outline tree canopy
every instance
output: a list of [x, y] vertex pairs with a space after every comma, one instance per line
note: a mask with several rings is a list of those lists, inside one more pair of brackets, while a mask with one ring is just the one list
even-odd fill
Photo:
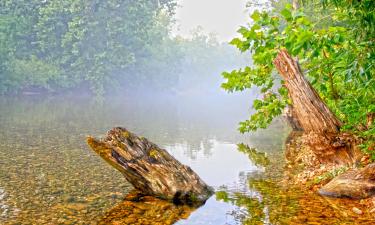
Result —
[[253, 102], [253, 108], [257, 111], [247, 120], [240, 123], [240, 132], [247, 132], [267, 127], [275, 117], [281, 115], [283, 108], [292, 103], [288, 97], [288, 92], [274, 69], [273, 61], [280, 50], [284, 48], [298, 59], [304, 73], [322, 98], [339, 119], [344, 122], [343, 129], [356, 132], [370, 141], [363, 145], [368, 149], [373, 148], [375, 130], [373, 124], [365, 129], [367, 117], [375, 112], [375, 86], [374, 71], [375, 55], [374, 50], [375, 2], [370, 0], [361, 1], [341, 0], [325, 0], [321, 1], [303, 1], [299, 9], [294, 10], [291, 5], [284, 1], [274, 3], [272, 10], [255, 11], [251, 16], [252, 22], [247, 26], [241, 27], [238, 31], [242, 37], [233, 39], [231, 43], [243, 52], [251, 51], [252, 55], [252, 65], [241, 69], [222, 73], [227, 82], [221, 84], [223, 88], [229, 91], [241, 91], [255, 86], [259, 87], [263, 95], [263, 99], [258, 99]]

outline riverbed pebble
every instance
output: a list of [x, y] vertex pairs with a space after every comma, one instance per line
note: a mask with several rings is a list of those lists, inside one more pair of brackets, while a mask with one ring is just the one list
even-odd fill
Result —
[[363, 213], [361, 210], [355, 207], [353, 207], [352, 210], [354, 213], [359, 214], [359, 215]]

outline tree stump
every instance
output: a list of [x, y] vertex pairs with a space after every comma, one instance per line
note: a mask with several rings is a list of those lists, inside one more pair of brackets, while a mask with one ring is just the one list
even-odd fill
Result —
[[359, 158], [360, 152], [356, 147], [356, 138], [352, 135], [340, 133], [341, 123], [322, 100], [318, 94], [304, 76], [297, 61], [290, 56], [285, 49], [280, 51], [273, 63], [285, 82], [285, 86], [289, 92], [289, 96], [293, 103], [292, 114], [298, 121], [298, 124], [305, 134], [306, 144], [310, 146], [318, 158], [322, 162], [332, 162], [338, 164], [354, 164]]
[[203, 204], [213, 193], [213, 189], [206, 184], [190, 167], [182, 164], [178, 161], [165, 150], [160, 148], [155, 144], [143, 137], [139, 137], [124, 128], [118, 127], [109, 131], [103, 140], [98, 140], [89, 136], [87, 142], [91, 148], [113, 167], [120, 171], [131, 184], [137, 189], [144, 194], [154, 196], [163, 199], [172, 200], [176, 203], [197, 204]]

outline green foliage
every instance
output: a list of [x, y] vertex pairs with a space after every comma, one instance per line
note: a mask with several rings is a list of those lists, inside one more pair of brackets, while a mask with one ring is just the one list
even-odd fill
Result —
[[153, 1], [143, 0], [138, 1], [120, 0], [99, 1], [95, 0], [86, 1], [80, 0], [52, 0], [48, 1], [4, 0], [0, 4], [0, 93], [13, 92], [32, 85], [53, 90], [75, 86], [88, 83], [94, 93], [101, 96], [107, 87], [127, 77], [129, 81], [136, 85], [143, 79], [134, 79], [133, 73], [137, 72], [145, 68], [152, 70], [156, 63], [152, 60], [158, 56], [157, 61], [170, 59], [171, 55], [160, 50], [168, 44], [171, 21], [176, 5], [174, 0]]
[[318, 184], [322, 182], [327, 182], [334, 178], [335, 177], [345, 172], [350, 168], [346, 167], [341, 167], [339, 168], [334, 169], [331, 171], [329, 171], [319, 176], [315, 177], [312, 181], [310, 185], [314, 185]]
[[287, 92], [282, 86], [282, 82], [275, 82], [276, 78], [273, 62], [279, 50], [285, 48], [295, 57], [297, 57], [305, 74], [322, 98], [330, 108], [345, 124], [343, 129], [349, 129], [373, 143], [374, 137], [374, 126], [368, 127], [366, 132], [357, 131], [358, 125], [366, 125], [366, 115], [375, 112], [375, 81], [374, 76], [375, 70], [374, 65], [375, 59], [374, 46], [375, 2], [370, 0], [363, 1], [327, 0], [320, 4], [309, 2], [298, 10], [293, 10], [290, 4], [281, 9], [277, 8], [269, 12], [265, 11], [261, 12], [255, 11], [251, 16], [253, 23], [248, 27], [241, 27], [238, 31], [242, 37], [233, 39], [231, 43], [243, 52], [248, 51], [252, 53], [252, 66], [230, 72], [224, 72], [223, 76], [227, 81], [221, 86], [228, 91], [239, 91], [256, 86], [260, 87], [264, 99], [254, 100], [253, 106], [256, 111], [249, 119], [240, 123], [240, 132], [246, 132], [266, 127], [277, 116], [281, 114], [282, 110], [286, 105], [291, 103], [287, 96]]
[[0, 2], [0, 94], [16, 93], [30, 87], [52, 91], [61, 91], [72, 88], [89, 87], [92, 92], [98, 96], [102, 96], [109, 90], [113, 91], [116, 87], [133, 90], [172, 90], [181, 80], [192, 87], [198, 83], [209, 83], [216, 78], [208, 75], [215, 69], [221, 71], [225, 69], [224, 65], [234, 64], [233, 59], [238, 57], [229, 60], [227, 56], [235, 53], [225, 45], [218, 43], [215, 37], [208, 35], [204, 35], [198, 28], [191, 39], [171, 36], [171, 28], [174, 21], [173, 17], [176, 5], [176, 0], [161, 0], [157, 1], [141, 0], [137, 1], [125, 0], [111, 0], [107, 1], [89, 0], [51, 0], [47, 1], [31, 0], [5, 0]]
[[[35, 56], [32, 56], [28, 59], [15, 59], [11, 61], [10, 69], [12, 69], [8, 78], [12, 79], [17, 80], [17, 84], [21, 86], [37, 86], [44, 87], [50, 89], [55, 86], [55, 82], [59, 79], [60, 72], [59, 67], [55, 66], [51, 63], [47, 63], [39, 59]], [[65, 82], [61, 81], [59, 82], [61, 85]], [[61, 80], [64, 77], [60, 77]]]

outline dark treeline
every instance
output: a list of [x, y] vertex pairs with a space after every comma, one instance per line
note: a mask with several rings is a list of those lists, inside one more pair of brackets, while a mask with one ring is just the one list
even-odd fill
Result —
[[[131, 89], [147, 88], [162, 89], [172, 89], [182, 77], [189, 73], [195, 73], [196, 78], [192, 77], [187, 79], [191, 83], [199, 78], [202, 73], [207, 73], [206, 69], [211, 68], [210, 63], [217, 65], [221, 63], [229, 64], [228, 53], [233, 53], [231, 48], [218, 43], [215, 39], [198, 31], [190, 38], [172, 37], [171, 30], [174, 21], [173, 17], [177, 5], [175, 0], [110, 0], [106, 1], [92, 0], [2, 0], [0, 4], [0, 94], [12, 94], [30, 90], [57, 92], [73, 89], [89, 88], [95, 95], [102, 95], [111, 91], [116, 87]], [[217, 68], [217, 73], [225, 68], [221, 67]]]

